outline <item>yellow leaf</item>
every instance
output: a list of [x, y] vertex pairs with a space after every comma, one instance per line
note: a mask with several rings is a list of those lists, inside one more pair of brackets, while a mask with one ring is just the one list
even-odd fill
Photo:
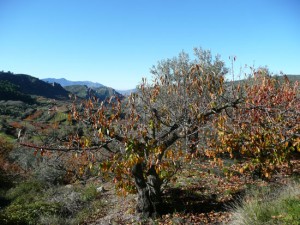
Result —
[[242, 166], [239, 170], [240, 173], [243, 173], [244, 172], [244, 168]]
[[266, 178], [270, 177], [270, 174], [267, 172], [264, 174]]
[[85, 139], [85, 147], [89, 147], [90, 141], [87, 139]]
[[172, 150], [168, 150], [166, 153], [166, 157], [168, 158], [172, 158], [173, 157], [173, 153]]

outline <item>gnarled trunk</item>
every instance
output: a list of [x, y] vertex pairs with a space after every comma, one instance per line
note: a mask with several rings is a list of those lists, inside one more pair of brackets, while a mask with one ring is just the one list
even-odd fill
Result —
[[147, 177], [146, 180], [143, 174], [143, 167], [141, 163], [139, 163], [133, 166], [132, 173], [135, 179], [135, 183], [137, 188], [138, 194], [137, 207], [136, 205], [137, 212], [141, 214], [142, 217], [157, 217], [160, 213], [160, 206], [162, 202], [161, 197], [161, 193], [160, 189], [161, 185], [161, 181], [158, 176], [156, 172], [155, 167], [153, 166], [148, 170], [146, 174]]

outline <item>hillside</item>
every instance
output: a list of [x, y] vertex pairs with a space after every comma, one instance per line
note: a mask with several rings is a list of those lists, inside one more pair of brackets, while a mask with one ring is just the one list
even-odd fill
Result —
[[84, 85], [88, 87], [93, 88], [103, 87], [105, 86], [101, 84], [96, 82], [86, 81], [71, 81], [64, 78], [57, 79], [55, 78], [46, 78], [41, 80], [50, 83], [57, 83], [64, 87], [67, 86], [80, 85]]
[[[272, 77], [273, 77], [280, 82], [284, 82], [286, 76], [288, 79], [292, 84], [296, 82], [296, 81], [300, 82], [300, 75], [272, 75]], [[243, 83], [247, 83], [251, 85], [251, 84], [255, 84], [255, 80], [254, 82], [253, 77], [251, 77], [247, 79], [236, 80], [234, 81], [235, 85], [237, 85]]]
[[[288, 79], [292, 82], [296, 82], [296, 81], [300, 82], [300, 75], [287, 75]], [[283, 77], [281, 76], [280, 76], [281, 78]]]
[[[40, 96], [48, 98], [59, 99], [67, 99], [69, 94], [62, 86], [56, 83], [50, 84], [29, 75], [21, 74], [15, 74], [8, 72], [0, 72], [0, 81], [4, 84], [5, 82], [11, 86], [14, 87], [14, 90], [23, 95], [31, 95]], [[15, 99], [10, 99], [13, 100], [17, 100]]]
[[76, 95], [81, 98], [88, 98], [92, 96], [96, 96], [99, 100], [103, 100], [111, 96], [119, 96], [117, 97], [121, 98], [124, 96], [112, 88], [108, 87], [96, 82], [86, 81], [71, 81], [64, 78], [57, 79], [55, 78], [47, 78], [42, 80], [49, 83], [57, 83], [64, 87], [66, 90]]
[[29, 95], [24, 94], [19, 91], [19, 87], [10, 82], [6, 80], [0, 80], [0, 100], [6, 100], [4, 101], [11, 100], [17, 101], [21, 101], [31, 104], [29, 103], [34, 103], [35, 100]]
[[122, 98], [124, 97], [113, 89], [108, 87], [105, 87], [91, 88], [85, 85], [72, 85], [70, 86], [65, 86], [64, 88], [68, 91], [72, 93], [77, 95], [79, 97], [84, 98], [88, 98], [92, 96], [95, 96], [101, 100], [101, 101], [113, 95], [119, 97], [117, 98]]

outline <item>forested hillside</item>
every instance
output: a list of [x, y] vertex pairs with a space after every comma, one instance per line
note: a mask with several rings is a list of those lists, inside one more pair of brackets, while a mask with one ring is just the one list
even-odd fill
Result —
[[17, 91], [20, 93], [27, 95], [44, 96], [42, 97], [57, 99], [67, 99], [69, 93], [57, 83], [50, 84], [29, 75], [21, 74], [15, 74], [7, 72], [0, 72], [0, 81], [3, 82], [8, 82], [13, 85], [14, 85], [15, 91]]
[[33, 103], [34, 101], [34, 100], [30, 95], [26, 94], [23, 93], [19, 91], [20, 87], [6, 80], [0, 80], [0, 100], [18, 100], [29, 103]]

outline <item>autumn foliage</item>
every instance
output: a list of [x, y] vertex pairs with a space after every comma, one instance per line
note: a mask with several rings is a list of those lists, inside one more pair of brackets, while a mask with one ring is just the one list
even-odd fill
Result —
[[[257, 172], [261, 178], [270, 178], [281, 163], [289, 163], [293, 153], [300, 150], [299, 123], [299, 113], [300, 107], [298, 83], [291, 83], [287, 78], [283, 81], [270, 76], [266, 70], [261, 69], [251, 74], [250, 78], [241, 83], [225, 81], [225, 76], [228, 72], [223, 61], [217, 56], [213, 58], [210, 52], [200, 49], [195, 49], [195, 59], [191, 60], [187, 54], [183, 52], [177, 57], [161, 61], [150, 70], [153, 76], [152, 82], [143, 79], [136, 92], [122, 101], [116, 97], [100, 101], [94, 98], [79, 103], [76, 97], [67, 117], [69, 126], [76, 123], [76, 128], [59, 138], [59, 142], [52, 142], [51, 146], [23, 143], [24, 146], [36, 148], [44, 154], [48, 152], [58, 152], [65, 155], [66, 168], [68, 172], [80, 176], [97, 175], [114, 182], [118, 193], [138, 192], [138, 200], [137, 211], [144, 213], [145, 217], [156, 215], [158, 205], [161, 203], [161, 189], [171, 179], [175, 180], [174, 175], [181, 169], [182, 165], [199, 156], [210, 159], [221, 167], [225, 158], [234, 158], [240, 160], [236, 167], [240, 174]], [[54, 130], [60, 127], [56, 126]]]
[[229, 153], [230, 157], [234, 158], [239, 157], [245, 157], [251, 160], [239, 168], [239, 172], [254, 171], [262, 178], [270, 178], [278, 166], [284, 163], [290, 163], [291, 155], [295, 152], [300, 150], [300, 138], [299, 134], [300, 128], [300, 110], [299, 87], [298, 81], [293, 84], [286, 78], [282, 81], [270, 76], [263, 70], [257, 70], [254, 74], [244, 85], [238, 87], [244, 89], [244, 102], [236, 109], [227, 114], [220, 115], [215, 124], [218, 133], [216, 142], [212, 146], [216, 147], [216, 153]]

